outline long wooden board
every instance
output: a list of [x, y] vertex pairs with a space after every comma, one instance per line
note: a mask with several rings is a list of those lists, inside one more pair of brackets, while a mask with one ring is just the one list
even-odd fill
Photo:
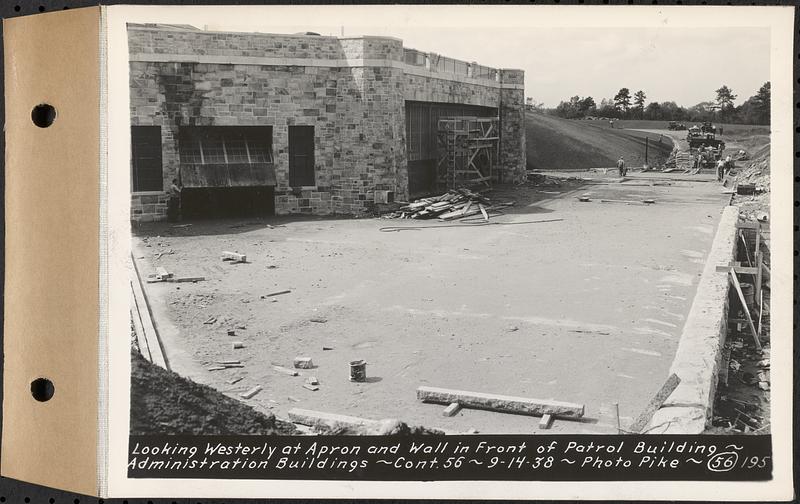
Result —
[[736, 274], [732, 269], [729, 274], [739, 298], [746, 316], [751, 333], [753, 337], [756, 348], [760, 351], [761, 347], [759, 336], [756, 330], [748, 307]]
[[417, 399], [426, 402], [445, 404], [457, 403], [464, 407], [538, 416], [549, 414], [561, 418], [581, 418], [584, 414], [585, 406], [580, 404], [537, 399], [482, 393], [422, 386], [417, 389]]
[[145, 337], [151, 358], [151, 362], [165, 369], [170, 369], [162, 348], [156, 327], [153, 321], [151, 312], [142, 286], [141, 279], [135, 259], [131, 257], [133, 264], [135, 276], [131, 281], [134, 297], [135, 304], [138, 310]]
[[650, 421], [655, 413], [678, 386], [681, 380], [677, 375], [673, 373], [662, 386], [658, 393], [651, 400], [645, 409], [631, 426], [629, 430], [634, 433], [640, 433]]

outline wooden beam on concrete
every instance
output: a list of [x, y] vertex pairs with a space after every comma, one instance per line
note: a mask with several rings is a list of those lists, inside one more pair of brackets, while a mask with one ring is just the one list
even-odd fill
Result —
[[677, 375], [673, 373], [662, 386], [658, 393], [652, 399], [645, 409], [637, 418], [631, 426], [629, 430], [633, 433], [640, 433], [650, 421], [655, 413], [664, 403], [667, 399], [677, 387], [681, 380]]
[[380, 423], [380, 421], [350, 416], [329, 413], [311, 410], [296, 408], [288, 410], [289, 419], [293, 422], [303, 425], [313, 426], [320, 423], [330, 425], [338, 424], [353, 428], [362, 427], [371, 427]]
[[460, 403], [454, 402], [456, 403], [451, 403], [448, 407], [444, 409], [442, 414], [447, 417], [451, 417], [455, 415], [460, 411], [461, 407]]
[[235, 252], [223, 251], [222, 254], [222, 260], [229, 260], [235, 262], [246, 262], [246, 255]]
[[151, 357], [151, 362], [165, 369], [170, 369], [164, 353], [156, 327], [151, 313], [135, 258], [131, 255], [135, 277], [131, 279], [131, 284], [134, 296], [134, 302], [136, 311], [138, 312], [148, 350]]
[[744, 310], [752, 336], [753, 336], [757, 350], [761, 351], [761, 346], [759, 336], [754, 326], [748, 307], [735, 271], [731, 270], [729, 274]]
[[579, 404], [538, 399], [491, 394], [422, 386], [417, 389], [417, 399], [426, 402], [445, 404], [457, 403], [464, 407], [537, 416], [548, 414], [563, 418], [579, 418], [584, 415], [585, 405]]

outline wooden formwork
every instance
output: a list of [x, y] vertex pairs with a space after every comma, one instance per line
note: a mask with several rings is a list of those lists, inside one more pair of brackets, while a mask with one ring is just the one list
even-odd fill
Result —
[[499, 140], [498, 117], [462, 116], [460, 117], [444, 117], [439, 119], [437, 127], [437, 144], [438, 150], [437, 173], [438, 182], [449, 189], [480, 184], [490, 186], [494, 176], [494, 167], [497, 163]]

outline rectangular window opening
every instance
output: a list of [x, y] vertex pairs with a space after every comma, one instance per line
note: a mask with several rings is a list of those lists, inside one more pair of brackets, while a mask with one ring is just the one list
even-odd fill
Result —
[[132, 192], [164, 191], [162, 156], [161, 126], [131, 126]]

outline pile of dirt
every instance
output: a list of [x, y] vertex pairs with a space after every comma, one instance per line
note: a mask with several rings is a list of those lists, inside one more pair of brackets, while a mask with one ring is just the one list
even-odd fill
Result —
[[293, 424], [278, 420], [272, 415], [265, 415], [234, 399], [226, 396], [208, 386], [198, 384], [148, 362], [137, 351], [131, 351], [131, 435], [165, 434], [170, 435], [184, 434], [197, 435], [288, 435], [297, 434]]
[[748, 220], [755, 220], [765, 213], [769, 217], [770, 207], [770, 154], [769, 143], [753, 153], [750, 160], [737, 163], [744, 165], [741, 167], [737, 166], [731, 173], [738, 185], [753, 184], [756, 190], [754, 195], [735, 195], [732, 204], [739, 206], [741, 215]]
[[401, 421], [393, 419], [385, 419], [373, 426], [369, 426], [351, 427], [353, 426], [332, 422], [328, 423], [324, 422], [319, 422], [312, 427], [315, 433], [323, 435], [390, 435], [401, 436], [424, 435], [444, 435], [445, 432], [435, 429], [431, 429], [421, 426], [411, 426]]

